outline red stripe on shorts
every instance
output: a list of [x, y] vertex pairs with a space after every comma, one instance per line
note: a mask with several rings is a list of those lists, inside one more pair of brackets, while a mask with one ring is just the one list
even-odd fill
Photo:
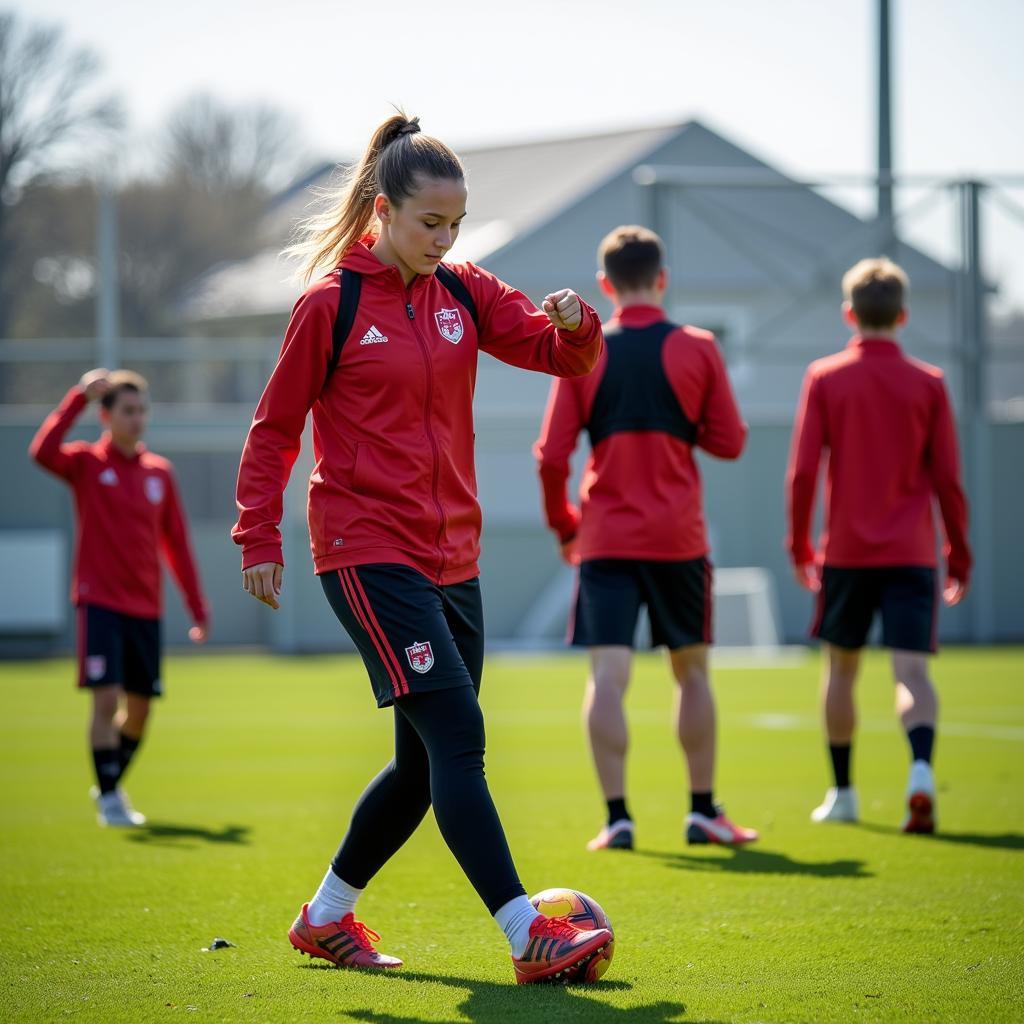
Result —
[[370, 637], [390, 678], [394, 695], [399, 697], [408, 691], [408, 686], [396, 657], [391, 649], [362, 588], [354, 569], [339, 569], [339, 578], [349, 604], [361, 625]]
[[388, 642], [385, 634], [378, 621], [368, 597], [358, 576], [357, 569], [353, 567], [348, 570], [351, 574], [351, 581], [355, 592], [362, 602], [372, 626], [378, 631], [386, 653], [390, 658], [401, 685], [401, 694], [409, 693], [409, 687], [400, 661]]

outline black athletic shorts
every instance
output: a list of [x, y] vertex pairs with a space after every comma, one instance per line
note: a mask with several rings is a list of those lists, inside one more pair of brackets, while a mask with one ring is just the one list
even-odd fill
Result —
[[582, 561], [579, 572], [578, 589], [569, 637], [573, 646], [633, 645], [641, 606], [647, 605], [650, 620], [652, 645], [672, 649], [702, 643], [712, 643], [712, 565], [706, 557], [682, 561], [599, 559]]
[[938, 647], [936, 634], [938, 599], [936, 571], [931, 568], [916, 566], [845, 568], [825, 565], [823, 569], [816, 614], [811, 635], [843, 648], [858, 649], [865, 645], [876, 611], [882, 614], [882, 645], [892, 649], [934, 653]]
[[136, 617], [94, 605], [81, 605], [78, 609], [78, 687], [94, 688], [116, 685], [131, 693], [146, 697], [162, 696], [161, 669], [161, 620]]
[[326, 572], [319, 577], [333, 611], [354, 642], [364, 662], [379, 707], [387, 707], [406, 694], [472, 685], [479, 691], [484, 655], [484, 630], [479, 578], [447, 586], [436, 585], [416, 570], [400, 564], [372, 564]]

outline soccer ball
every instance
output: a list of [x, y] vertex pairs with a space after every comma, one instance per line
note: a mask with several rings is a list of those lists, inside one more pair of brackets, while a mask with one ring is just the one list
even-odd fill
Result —
[[579, 976], [571, 979], [578, 982], [593, 983], [602, 977], [610, 965], [614, 952], [614, 932], [610, 921], [601, 906], [591, 897], [577, 890], [565, 888], [549, 888], [531, 897], [530, 901], [539, 912], [549, 917], [566, 917], [570, 924], [580, 930], [605, 928], [613, 933], [613, 937], [605, 949], [590, 959]]

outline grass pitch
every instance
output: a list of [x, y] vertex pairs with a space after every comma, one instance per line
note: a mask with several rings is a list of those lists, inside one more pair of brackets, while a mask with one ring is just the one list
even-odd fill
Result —
[[[375, 880], [360, 903], [360, 916], [385, 936], [380, 948], [405, 959], [405, 969], [386, 977], [320, 968], [291, 951], [284, 934], [299, 906], [314, 890], [346, 826], [349, 809], [365, 783], [389, 755], [391, 713], [375, 711], [361, 666], [351, 658], [180, 657], [167, 662], [167, 691], [126, 787], [152, 824], [130, 833], [97, 829], [86, 792], [91, 780], [84, 733], [87, 699], [73, 690], [70, 661], [0, 664], [0, 906], [0, 1019], [7, 1021], [302, 1021], [429, 1022], [892, 1021], [1007, 1021], [1024, 1019], [1024, 691], [1024, 654], [1019, 650], [951, 651], [934, 662], [944, 721], [937, 744], [940, 835], [908, 838], [898, 832], [908, 755], [895, 721], [885, 658], [871, 656], [860, 686], [861, 730], [853, 759], [864, 821], [858, 826], [812, 826], [807, 817], [829, 782], [816, 709], [817, 659], [810, 655], [797, 667], [715, 671], [720, 718], [719, 792], [735, 819], [762, 829], [761, 843], [742, 851], [685, 847], [679, 834], [686, 807], [685, 775], [669, 726], [670, 687], [657, 656], [639, 658], [630, 699], [632, 730], [629, 794], [639, 833], [636, 853], [587, 854], [583, 845], [601, 823], [602, 810], [578, 718], [583, 658], [491, 657], [482, 694], [488, 723], [488, 776], [527, 890], [568, 884], [597, 896], [617, 928], [616, 958], [603, 982], [586, 988], [515, 988], [503, 938], [461, 875], [430, 818]], [[217, 935], [236, 945], [218, 952], [200, 952]]]

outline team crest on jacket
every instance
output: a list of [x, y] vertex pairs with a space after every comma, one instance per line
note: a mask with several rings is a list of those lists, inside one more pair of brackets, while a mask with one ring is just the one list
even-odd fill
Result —
[[453, 344], [458, 344], [464, 333], [464, 328], [459, 309], [452, 309], [442, 308], [435, 316], [439, 331], [443, 338]]
[[144, 481], [144, 488], [147, 499], [153, 504], [160, 504], [164, 497], [164, 483], [161, 477], [155, 476], [147, 476]]
[[418, 673], [423, 674], [430, 670], [434, 663], [434, 658], [430, 642], [415, 643], [404, 649], [412, 669]]

